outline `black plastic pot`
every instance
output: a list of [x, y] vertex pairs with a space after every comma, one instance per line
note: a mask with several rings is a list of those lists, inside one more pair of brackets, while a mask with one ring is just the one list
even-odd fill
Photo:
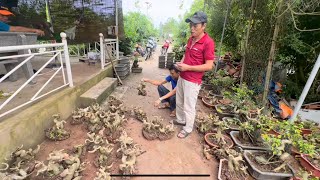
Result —
[[142, 68], [140, 67], [136, 68], [132, 68], [131, 67], [132, 73], [141, 73], [142, 72]]
[[127, 69], [127, 65], [125, 64], [117, 64], [116, 66], [115, 64], [115, 69], [117, 72], [122, 71], [126, 71]]

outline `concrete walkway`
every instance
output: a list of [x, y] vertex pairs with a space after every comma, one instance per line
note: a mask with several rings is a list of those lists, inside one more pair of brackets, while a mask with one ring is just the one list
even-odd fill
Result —
[[[209, 179], [217, 179], [218, 163], [216, 160], [206, 160], [203, 155], [202, 151], [203, 137], [201, 136], [195, 131], [185, 139], [180, 139], [175, 136], [171, 139], [167, 141], [158, 141], [160, 140], [150, 141], [146, 140], [142, 135], [142, 123], [134, 119], [129, 119], [126, 129], [129, 135], [133, 138], [135, 142], [141, 145], [142, 149], [146, 151], [143, 155], [139, 156], [137, 165], [138, 169], [137, 174], [210, 174], [210, 177], [174, 177], [170, 178], [166, 177], [136, 177], [132, 179], [188, 179], [192, 180]], [[166, 124], [172, 119], [169, 117], [170, 111], [167, 109], [159, 109], [154, 107], [153, 104], [159, 97], [156, 87], [150, 84], [147, 85], [147, 96], [138, 96], [137, 88], [140, 82], [141, 78], [145, 77], [146, 78], [162, 80], [170, 73], [167, 69], [158, 69], [158, 59], [159, 49], [151, 59], [145, 62], [141, 62], [139, 63], [143, 70], [141, 74], [131, 74], [128, 78], [124, 80], [124, 86], [128, 88], [122, 99], [127, 107], [140, 106], [147, 114], [150, 119], [153, 116], [162, 116]], [[199, 100], [197, 107], [198, 111], [207, 110]], [[176, 134], [180, 131], [180, 127], [177, 127]], [[169, 84], [165, 85], [170, 88]]]

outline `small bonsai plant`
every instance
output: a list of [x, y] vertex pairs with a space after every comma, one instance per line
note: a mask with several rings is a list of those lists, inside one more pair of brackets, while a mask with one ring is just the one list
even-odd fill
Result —
[[146, 89], [145, 91], [146, 85], [144, 82], [141, 82], [138, 88], [137, 87], [138, 91], [138, 95], [146, 96], [147, 94]]
[[213, 129], [215, 125], [214, 124], [218, 122], [219, 122], [219, 117], [215, 115], [211, 114], [210, 114], [207, 116], [197, 115], [196, 120], [196, 126], [198, 131], [203, 134], [210, 132], [213, 132]]
[[58, 114], [52, 116], [53, 118], [54, 126], [50, 128], [45, 130], [45, 134], [48, 139], [53, 140], [64, 140], [70, 137], [70, 132], [64, 129], [64, 124], [67, 122], [63, 120], [60, 120], [60, 115]]
[[238, 110], [240, 110], [240, 113], [245, 113], [246, 115], [251, 117], [253, 112], [256, 112], [256, 116], [259, 115], [262, 109], [258, 109], [252, 98], [253, 94], [253, 91], [248, 88], [246, 84], [242, 84], [242, 85], [232, 87], [233, 92], [229, 91], [223, 91], [223, 94], [224, 98], [229, 99], [230, 99], [232, 103], [236, 108]]
[[219, 70], [214, 78], [211, 78], [210, 83], [214, 86], [213, 91], [214, 89], [214, 93], [219, 94], [224, 90], [228, 90], [234, 85], [235, 81], [234, 79], [228, 76], [225, 76], [225, 72], [226, 73], [224, 70]]
[[208, 144], [213, 147], [231, 148], [233, 145], [233, 143], [231, 139], [224, 135], [223, 136], [223, 131], [228, 128], [225, 122], [223, 121], [219, 121], [214, 123], [214, 124], [217, 128], [215, 133], [207, 133], [205, 136], [205, 140], [207, 143]]
[[143, 124], [144, 124], [142, 131], [143, 136], [148, 140], [153, 140], [157, 138], [158, 138], [161, 140], [167, 140], [172, 138], [174, 134], [175, 130], [173, 123], [165, 126], [162, 122], [163, 120], [161, 117], [157, 116], [155, 116], [152, 120], [148, 120], [148, 119], [143, 120]]
[[282, 172], [287, 172], [288, 170], [287, 164], [289, 160], [291, 155], [288, 152], [288, 148], [292, 143], [292, 141], [288, 139], [284, 139], [283, 140], [281, 136], [267, 135], [265, 134], [262, 136], [264, 140], [271, 148], [272, 149], [268, 151], [263, 155], [265, 156], [255, 156], [255, 161], [262, 165], [269, 165], [273, 164], [274, 168], [271, 170], [274, 172], [280, 172], [282, 169]]
[[136, 107], [133, 109], [133, 113], [136, 119], [142, 122], [147, 119], [147, 114], [143, 111], [141, 107]]

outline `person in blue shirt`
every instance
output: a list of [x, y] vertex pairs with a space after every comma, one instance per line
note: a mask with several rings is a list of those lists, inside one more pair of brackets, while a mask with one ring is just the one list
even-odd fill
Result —
[[20, 26], [11, 26], [7, 24], [9, 21], [9, 17], [14, 15], [13, 13], [9, 11], [9, 9], [2, 4], [0, 2], [0, 32], [27, 32], [36, 33], [41, 36], [42, 36], [44, 35], [44, 31], [38, 29], [28, 28]]
[[[164, 79], [166, 80], [154, 80], [143, 78], [142, 80], [143, 82], [147, 82], [154, 85], [158, 86], [158, 92], [160, 97], [159, 99], [155, 101], [155, 106], [158, 106], [159, 109], [162, 109], [169, 108], [171, 112], [170, 116], [173, 117], [177, 116], [176, 115], [176, 110], [175, 112], [176, 106], [176, 87], [178, 79], [180, 75], [180, 73], [178, 69], [173, 65], [169, 68], [170, 74]], [[167, 89], [167, 88], [162, 85], [166, 83], [171, 83], [172, 89], [171, 91]]]

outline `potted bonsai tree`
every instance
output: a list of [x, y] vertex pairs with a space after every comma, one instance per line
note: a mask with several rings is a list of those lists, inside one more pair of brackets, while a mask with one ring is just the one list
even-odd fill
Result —
[[293, 143], [288, 139], [283, 139], [279, 136], [270, 135], [264, 134], [263, 138], [266, 143], [271, 149], [266, 151], [252, 150], [244, 150], [244, 157], [247, 162], [249, 167], [248, 169], [250, 173], [254, 178], [259, 179], [283, 179], [288, 178], [293, 176], [291, 170], [287, 164], [290, 159], [291, 155], [286, 151], [288, 150], [287, 146]]
[[142, 67], [139, 67], [138, 61], [139, 53], [138, 52], [134, 52], [134, 59], [133, 64], [131, 70], [132, 68], [132, 73], [141, 73], [142, 71]]

